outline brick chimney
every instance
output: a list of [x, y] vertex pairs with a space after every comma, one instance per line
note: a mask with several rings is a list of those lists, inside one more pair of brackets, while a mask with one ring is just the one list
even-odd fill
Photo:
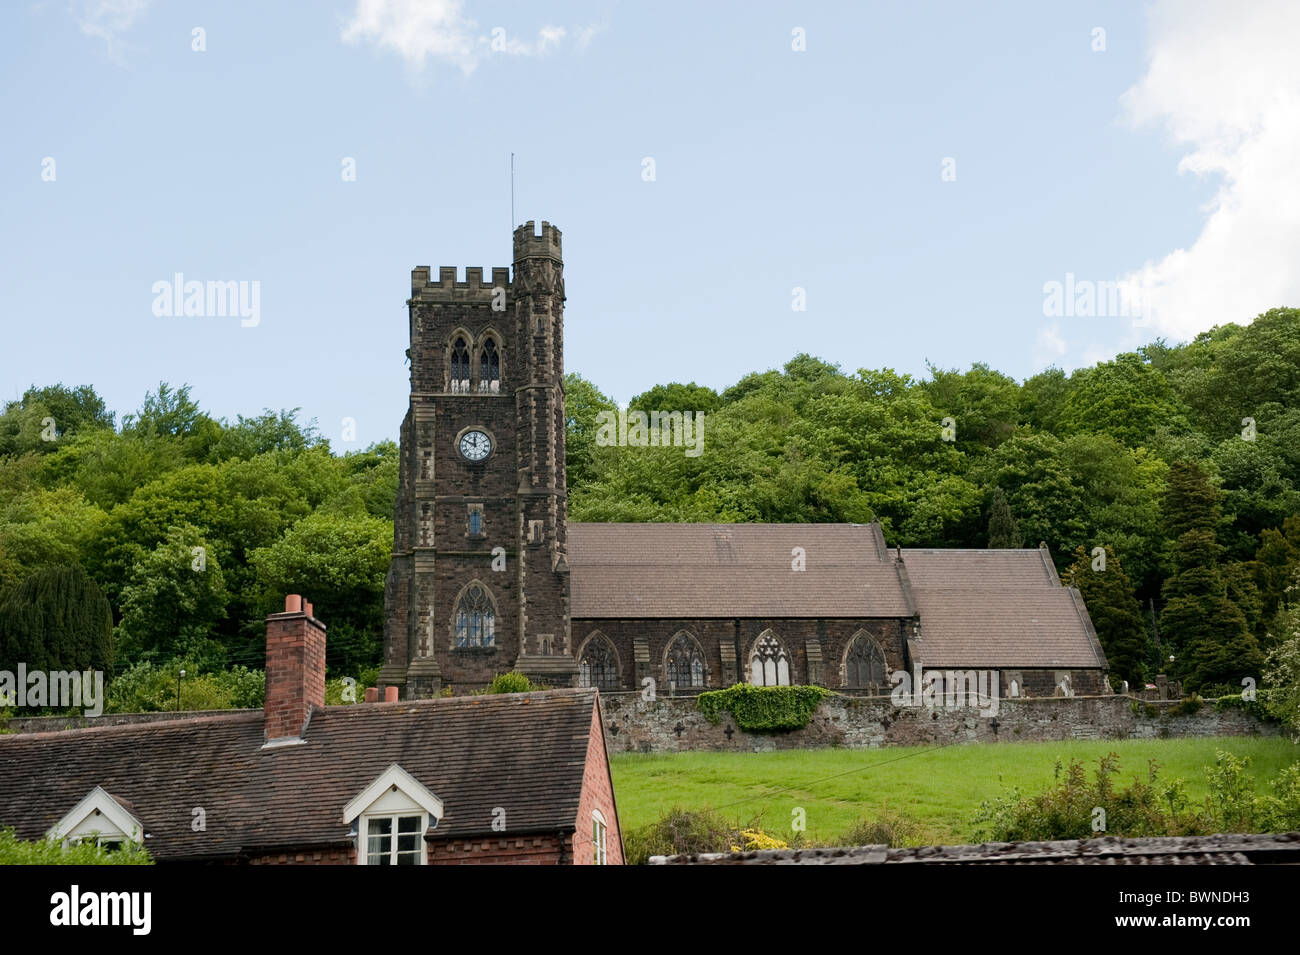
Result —
[[313, 709], [324, 707], [326, 627], [312, 616], [312, 605], [298, 594], [286, 596], [284, 612], [269, 615], [266, 621], [266, 688], [264, 708], [265, 739], [268, 743], [301, 739]]

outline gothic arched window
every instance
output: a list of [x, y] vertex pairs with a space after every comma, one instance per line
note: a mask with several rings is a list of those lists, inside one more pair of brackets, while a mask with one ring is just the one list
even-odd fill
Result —
[[677, 689], [699, 688], [705, 686], [705, 671], [702, 651], [699, 645], [691, 635], [683, 631], [677, 634], [670, 643], [666, 655], [666, 668], [667, 678], [671, 686]]
[[790, 685], [790, 676], [789, 659], [784, 647], [770, 630], [764, 632], [756, 642], [750, 657], [750, 682], [755, 685], [763, 686]]
[[581, 653], [579, 665], [579, 679], [581, 687], [594, 687], [603, 691], [611, 691], [619, 689], [619, 677], [616, 655], [612, 646], [602, 634], [594, 634], [586, 643]]
[[488, 338], [484, 344], [480, 355], [479, 368], [479, 391], [497, 393], [500, 389], [500, 355], [496, 343], [492, 338]]
[[482, 585], [476, 583], [465, 589], [458, 602], [455, 613], [455, 647], [489, 647], [495, 644], [495, 616], [493, 604], [486, 590]]
[[886, 685], [886, 664], [883, 652], [875, 640], [863, 632], [859, 632], [851, 641], [845, 661], [845, 687], [850, 688], [863, 688]]
[[468, 392], [470, 376], [470, 355], [465, 339], [458, 335], [452, 344], [450, 356], [450, 391], [455, 392]]

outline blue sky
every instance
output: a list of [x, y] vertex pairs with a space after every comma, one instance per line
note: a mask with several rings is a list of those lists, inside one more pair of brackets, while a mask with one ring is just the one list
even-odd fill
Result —
[[[567, 366], [622, 401], [658, 382], [693, 381], [719, 388], [807, 351], [851, 369], [886, 366], [914, 374], [983, 361], [1020, 379], [1049, 365], [1084, 366], [1162, 335], [1176, 340], [1276, 305], [1300, 305], [1300, 80], [1298, 4], [1153, 3], [481, 3], [452, 0], [337, 0], [307, 4], [141, 0], [50, 0], [0, 9], [0, 401], [35, 383], [92, 383], [116, 411], [130, 410], [161, 380], [190, 384], [202, 406], [221, 417], [299, 406], [342, 451], [395, 435], [406, 404], [406, 300], [413, 265], [507, 266], [510, 256], [509, 153], [516, 153], [515, 221], [549, 219], [565, 232]], [[153, 284], [179, 272], [188, 279], [260, 282], [260, 318], [155, 316]], [[1153, 319], [1044, 315], [1045, 282], [1140, 280], [1156, 305]], [[356, 418], [356, 441], [340, 440], [342, 418]], [[795, 287], [805, 290], [806, 312], [791, 309]]]

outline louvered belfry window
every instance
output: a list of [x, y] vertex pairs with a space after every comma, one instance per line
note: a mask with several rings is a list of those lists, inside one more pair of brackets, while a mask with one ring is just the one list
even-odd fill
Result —
[[498, 393], [500, 389], [500, 356], [495, 341], [490, 338], [485, 342], [480, 356], [479, 373], [479, 391], [484, 392]]
[[450, 391], [455, 392], [468, 392], [470, 377], [470, 359], [469, 352], [463, 337], [457, 337], [452, 345], [451, 354]]

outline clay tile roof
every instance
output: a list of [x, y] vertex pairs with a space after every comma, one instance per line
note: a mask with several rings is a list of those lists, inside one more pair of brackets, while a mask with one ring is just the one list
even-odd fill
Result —
[[[490, 833], [496, 807], [505, 809], [508, 834], [574, 829], [597, 692], [583, 689], [332, 707], [313, 711], [303, 744], [265, 749], [262, 711], [215, 717], [0, 737], [0, 827], [14, 826], [20, 839], [38, 839], [97, 784], [145, 820], [148, 850], [157, 858], [230, 858], [241, 852], [331, 845], [349, 842], [349, 827], [342, 823], [344, 806], [395, 762], [444, 801], [445, 815], [435, 834], [447, 838]], [[205, 810], [206, 832], [192, 832], [193, 808]]]
[[1107, 666], [1081, 598], [1070, 588], [1062, 587], [1049, 557], [1041, 550], [936, 550], [902, 549], [903, 563], [920, 616], [921, 632], [917, 652], [925, 667], [1016, 668], [1090, 668]]
[[[879, 524], [730, 524], [576, 523], [568, 525], [568, 553], [571, 581], [571, 614], [574, 619], [617, 618], [657, 618], [886, 617], [909, 616], [911, 612], [893, 559], [885, 547]], [[793, 551], [798, 546], [806, 555], [806, 570], [792, 570]]]

